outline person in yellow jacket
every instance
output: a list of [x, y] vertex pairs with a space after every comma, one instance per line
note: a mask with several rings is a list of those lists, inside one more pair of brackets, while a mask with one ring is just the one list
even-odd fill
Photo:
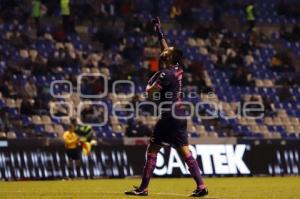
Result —
[[63, 24], [64, 30], [67, 32], [74, 32], [74, 23], [73, 19], [71, 15], [71, 11], [70, 0], [60, 0], [60, 8]]
[[31, 14], [35, 24], [36, 28], [39, 28], [40, 23], [41, 11], [41, 4], [40, 0], [33, 0], [32, 3], [32, 10]]
[[73, 171], [73, 164], [75, 163], [77, 173], [79, 172], [81, 161], [80, 162], [81, 151], [79, 145], [80, 141], [78, 136], [75, 132], [75, 125], [73, 121], [70, 125], [69, 129], [63, 134], [63, 139], [65, 146], [66, 153], [69, 159], [68, 165], [68, 169], [70, 173], [70, 177], [74, 177], [76, 176]]
[[253, 4], [252, 2], [248, 4], [245, 9], [245, 12], [248, 25], [248, 30], [251, 31], [252, 31], [255, 25], [256, 17], [255, 7], [254, 2]]

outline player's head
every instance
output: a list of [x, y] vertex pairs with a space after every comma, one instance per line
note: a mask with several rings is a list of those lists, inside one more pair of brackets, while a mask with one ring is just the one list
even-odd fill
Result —
[[178, 63], [180, 64], [182, 61], [183, 55], [182, 51], [173, 47], [169, 47], [169, 48], [164, 49], [160, 55], [161, 62], [162, 60], [167, 66], [174, 65]]

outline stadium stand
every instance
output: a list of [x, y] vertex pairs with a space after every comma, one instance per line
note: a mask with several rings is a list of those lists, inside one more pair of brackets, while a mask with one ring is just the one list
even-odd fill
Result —
[[[199, 102], [212, 101], [222, 104], [221, 113], [233, 117], [238, 109], [238, 103], [253, 102], [261, 102], [264, 106], [264, 118], [252, 119], [241, 117], [229, 119], [217, 118], [211, 121], [192, 116], [188, 122], [188, 132], [191, 137], [244, 137], [267, 138], [300, 138], [300, 108], [299, 69], [300, 49], [299, 32], [300, 13], [297, 1], [282, 1], [276, 0], [254, 1], [257, 16], [255, 29], [250, 32], [245, 29], [245, 1], [179, 1], [175, 0], [157, 1], [125, 1], [120, 0], [104, 1], [91, 1], [77, 0], [71, 1], [71, 14], [67, 27], [61, 25], [59, 1], [42, 1], [42, 15], [34, 22], [31, 16], [31, 1], [21, 0], [3, 0], [0, 4], [1, 15], [0, 30], [0, 139], [22, 139], [34, 137], [56, 138], [61, 136], [69, 123], [69, 119], [60, 119], [71, 111], [65, 103], [57, 107], [57, 102], [67, 102], [75, 107], [81, 102], [89, 103], [102, 101], [108, 105], [109, 123], [102, 126], [93, 128], [98, 137], [113, 138], [119, 139], [125, 136], [126, 129], [130, 121], [112, 115], [113, 104], [130, 101], [137, 102], [145, 100], [142, 95], [148, 78], [157, 70], [157, 56], [159, 51], [157, 43], [149, 29], [149, 22], [152, 16], [160, 15], [165, 27], [168, 41], [184, 51], [185, 58], [185, 93], [196, 91], [200, 97], [184, 99], [194, 104]], [[77, 76], [81, 74], [102, 73], [108, 80], [109, 94], [102, 99], [84, 98], [78, 94]], [[105, 89], [102, 82], [92, 78], [82, 80], [81, 92], [86, 95], [97, 95]], [[103, 110], [96, 106], [88, 106], [82, 112], [82, 121], [100, 122], [104, 119]], [[135, 83], [136, 96], [130, 96], [130, 90], [126, 87], [118, 88], [118, 96], [111, 94], [112, 83], [116, 80], [131, 80]], [[142, 124], [151, 129], [158, 118], [149, 116], [149, 110], [142, 110], [141, 115], [135, 119], [137, 124]], [[68, 80], [74, 86], [64, 83], [54, 85], [53, 92], [58, 97], [54, 98], [50, 93], [51, 83], [56, 80]], [[214, 107], [206, 104], [201, 111], [205, 115], [212, 114]], [[238, 23], [239, 30], [233, 30], [229, 23]], [[171, 17], [170, 12], [176, 8], [181, 11]], [[54, 107], [52, 116], [50, 112], [51, 103]], [[290, 10], [291, 2], [297, 5]], [[119, 115], [124, 116], [127, 112], [120, 112]]]

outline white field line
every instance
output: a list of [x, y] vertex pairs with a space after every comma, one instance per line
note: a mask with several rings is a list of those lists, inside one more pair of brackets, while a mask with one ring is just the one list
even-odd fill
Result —
[[[110, 194], [116, 195], [120, 194], [123, 194], [123, 192], [108, 192], [104, 191], [94, 192], [41, 192], [30, 192], [16, 191], [12, 192], [2, 191], [1, 190], [0, 195], [3, 194], [28, 194], [45, 195], [53, 195], [51, 194], [58, 195], [74, 195], [72, 194], [81, 195], [93, 195]], [[158, 193], [150, 193], [149, 196], [153, 195], [168, 196], [189, 197], [189, 195], [187, 194], [181, 194], [164, 192], [160, 192]], [[215, 197], [206, 196], [203, 198], [208, 199], [219, 199], [221, 198]], [[126, 196], [125, 194], [124, 196]]]

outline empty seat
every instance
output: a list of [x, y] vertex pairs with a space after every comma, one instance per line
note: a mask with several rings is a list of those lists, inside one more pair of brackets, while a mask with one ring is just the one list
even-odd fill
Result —
[[239, 123], [242, 125], [247, 125], [247, 121], [246, 118], [242, 117], [238, 119]]
[[291, 117], [290, 120], [291, 124], [294, 125], [298, 125], [299, 123], [299, 118], [293, 117]]
[[274, 117], [273, 120], [274, 125], [282, 125], [282, 121], [280, 117]]
[[192, 133], [196, 132], [196, 127], [193, 125], [189, 125], [187, 129], [187, 132]]
[[120, 123], [119, 122], [118, 117], [114, 116], [110, 116], [110, 121], [112, 125], [116, 125]]
[[100, 70], [97, 68], [95, 67], [91, 69], [91, 73], [100, 73]]
[[52, 124], [52, 122], [51, 118], [47, 115], [43, 115], [42, 117], [41, 115], [42, 123], [45, 124]]
[[7, 137], [6, 133], [4, 132], [0, 132], [0, 139], [6, 139]]
[[86, 67], [83, 67], [82, 69], [82, 73], [90, 73], [91, 72], [90, 68]]
[[7, 107], [12, 108], [16, 108], [17, 106], [17, 104], [15, 100], [13, 99], [6, 99], [6, 103]]
[[54, 127], [53, 129], [53, 125], [49, 124], [45, 125], [45, 131], [49, 133], [50, 132], [55, 132]]
[[205, 127], [202, 125], [196, 125], [196, 132], [200, 133], [205, 132], [206, 132]]
[[237, 113], [235, 111], [231, 110], [227, 110], [226, 112], [226, 116], [231, 117], [229, 118], [233, 118], [237, 117]]
[[267, 87], [273, 87], [274, 85], [272, 81], [268, 79], [265, 79], [264, 82], [264, 86]]
[[300, 133], [300, 125], [298, 124], [299, 125], [294, 125], [294, 129], [295, 133]]
[[290, 119], [287, 117], [283, 117], [282, 119], [281, 117], [282, 125], [291, 125]]
[[58, 124], [54, 125], [54, 132], [59, 133], [57, 134], [62, 135], [64, 133], [64, 129], [62, 125], [56, 125]]
[[62, 117], [61, 120], [62, 124], [69, 125], [70, 123], [70, 118], [66, 117]]
[[247, 124], [250, 125], [255, 125], [256, 124], [256, 120], [253, 118], [246, 118]]
[[264, 86], [264, 82], [262, 80], [258, 79], [254, 81], [256, 82], [255, 83], [256, 87], [263, 87]]
[[146, 123], [146, 117], [144, 116], [137, 116], [136, 120], [139, 121], [143, 122], [141, 123]]
[[116, 133], [123, 133], [123, 127], [122, 129], [121, 125], [113, 125], [112, 127], [112, 131]]
[[290, 125], [291, 126], [286, 126], [285, 129], [287, 133], [294, 133], [295, 131], [295, 130], [294, 126]]
[[250, 128], [252, 132], [259, 133], [260, 131], [260, 129], [258, 125], [251, 125], [251, 127]]
[[42, 124], [42, 120], [40, 116], [36, 115], [34, 115], [33, 114], [32, 119], [33, 124], [39, 125]]
[[223, 103], [225, 102], [221, 103], [223, 111], [224, 110], [227, 114], [227, 110], [229, 110], [230, 112], [231, 108], [231, 107], [229, 103]]
[[277, 112], [278, 117], [285, 118], [283, 117], [287, 117], [287, 113], [285, 109], [278, 109]]
[[232, 102], [230, 103], [231, 109], [231, 110], [236, 111], [238, 107], [238, 104], [236, 102]]
[[110, 77], [110, 72], [108, 68], [101, 68], [100, 71], [101, 73], [108, 77]]
[[207, 137], [208, 135], [208, 133], [204, 131], [200, 131], [202, 132], [197, 132], [197, 134], [201, 137]]
[[208, 137], [213, 138], [218, 138], [218, 134], [215, 132], [209, 132], [207, 133]]
[[272, 138], [273, 138], [273, 135], [269, 132], [263, 132], [265, 133], [260, 133], [262, 134], [264, 138], [269, 138], [267, 139]]
[[12, 131], [8, 131], [10, 132], [7, 132], [7, 139], [16, 139], [17, 137], [16, 138], [16, 133]]
[[278, 132], [273, 132], [272, 134], [272, 138], [279, 139], [281, 138], [281, 134]]
[[151, 125], [149, 126], [154, 126], [155, 125], [157, 121], [157, 117], [153, 116], [150, 116], [146, 117], [146, 124]]
[[273, 124], [273, 119], [270, 117], [266, 117], [264, 118], [264, 122], [267, 126], [268, 125], [272, 126], [274, 123]]
[[268, 133], [269, 132], [267, 126], [263, 125], [260, 125], [259, 128], [260, 132], [264, 133]]

